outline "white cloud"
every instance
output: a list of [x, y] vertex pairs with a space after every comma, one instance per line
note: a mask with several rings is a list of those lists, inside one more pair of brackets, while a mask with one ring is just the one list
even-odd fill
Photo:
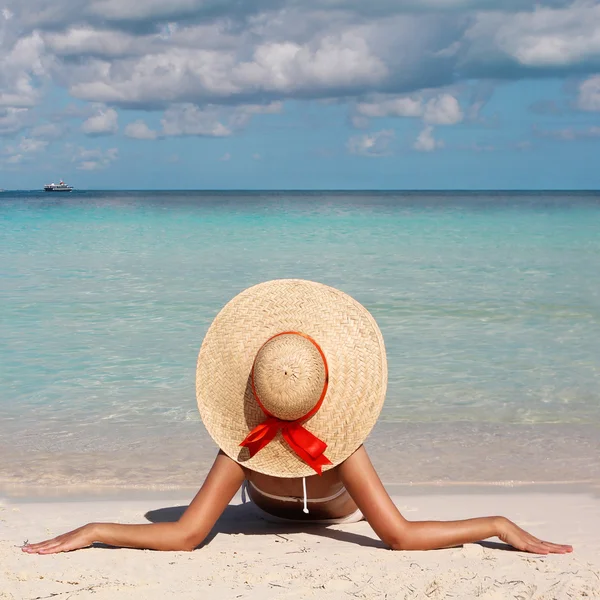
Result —
[[60, 125], [53, 123], [43, 123], [36, 126], [31, 129], [30, 134], [32, 137], [37, 138], [49, 140], [54, 140], [58, 139], [64, 135], [64, 129]]
[[[223, 100], [228, 98], [271, 95], [280, 98], [302, 94], [317, 96], [330, 92], [334, 94], [376, 84], [386, 77], [387, 69], [381, 59], [374, 55], [360, 30], [349, 30], [300, 43], [289, 41], [266, 41], [251, 48], [250, 59], [241, 59], [234, 50], [203, 49], [201, 40], [195, 40], [195, 47], [162, 44], [125, 59], [90, 58], [86, 69], [76, 69], [62, 73], [68, 82], [71, 94], [80, 99], [125, 105], [164, 104], [194, 98], [197, 103]], [[109, 68], [116, 63], [120, 68]]]
[[[74, 97], [86, 100], [137, 106], [162, 106], [179, 102], [184, 98], [195, 97], [199, 102], [211, 99], [225, 99], [240, 92], [231, 77], [231, 71], [234, 65], [233, 56], [199, 48], [187, 48], [168, 47], [159, 52], [146, 54], [140, 57], [125, 59], [121, 61], [90, 59], [87, 70], [83, 72], [74, 71], [67, 79], [70, 92]], [[116, 63], [119, 68], [114, 69], [110, 66]]]
[[0, 22], [0, 106], [11, 107], [34, 107], [41, 99], [39, 83], [44, 80], [47, 74], [44, 62], [44, 45], [41, 36], [36, 32], [11, 41], [13, 36], [11, 24], [6, 21], [4, 23]]
[[118, 131], [118, 115], [116, 110], [114, 109], [103, 106], [97, 106], [95, 114], [87, 119], [82, 125], [81, 130], [87, 135], [93, 136], [108, 135], [112, 135]]
[[221, 156], [219, 160], [225, 162], [230, 160], [231, 158], [231, 154], [228, 152]]
[[364, 103], [359, 103], [356, 108], [359, 114], [366, 117], [421, 117], [423, 114], [423, 102], [422, 98], [417, 98], [403, 96], [384, 100], [379, 102]]
[[258, 153], [254, 153], [253, 155], [252, 153], [252, 159], [256, 161], [258, 161], [262, 160], [262, 155]]
[[205, 3], [200, 0], [170, 0], [168, 3], [163, 0], [145, 0], [141, 3], [134, 0], [93, 0], [90, 4], [89, 9], [91, 13], [97, 15], [102, 18], [114, 20], [128, 20], [135, 21], [145, 19], [157, 19], [162, 20], [173, 15], [181, 14], [186, 15], [192, 13]]
[[149, 128], [149, 127], [144, 121], [140, 119], [130, 123], [127, 125], [124, 132], [126, 136], [135, 139], [152, 140], [157, 138], [158, 134], [157, 132]]
[[118, 31], [113, 31], [102, 29], [95, 29], [89, 26], [75, 27], [59, 33], [52, 32], [44, 35], [43, 38], [47, 49], [54, 52], [59, 57], [75, 56], [79, 59], [87, 55], [99, 57], [120, 57], [138, 54], [144, 47], [147, 38]]
[[522, 11], [509, 14], [505, 11], [483, 12], [476, 14], [474, 23], [466, 33], [464, 40], [467, 49], [464, 53], [464, 63], [486, 64], [492, 68], [502, 62], [511, 61], [529, 68], [558, 68], [598, 60], [600, 53], [600, 4], [594, 1], [580, 0], [560, 8], [538, 6], [532, 11]]
[[[372, 4], [359, 0], [206, 0], [25, 0], [6, 0], [0, 12], [0, 106], [12, 109], [37, 107], [53, 84], [65, 89], [76, 98], [106, 105], [103, 114], [91, 115], [82, 128], [89, 135], [109, 134], [118, 131], [115, 109], [122, 106], [165, 112], [163, 127], [156, 135], [229, 135], [246, 125], [255, 114], [276, 114], [287, 99], [322, 99], [357, 102], [355, 113], [349, 116], [355, 127], [366, 129], [370, 119], [382, 117], [417, 117], [428, 125], [449, 125], [478, 118], [481, 100], [462, 109], [455, 95], [438, 91], [458, 89], [451, 86], [478, 78], [516, 80], [529, 75], [554, 77], [575, 74], [584, 77], [596, 74], [600, 66], [600, 1], [591, 0], [380, 0]], [[581, 90], [577, 105], [584, 110], [598, 110], [593, 76]], [[2, 125], [7, 115], [0, 112], [0, 133], [14, 134], [22, 125]], [[151, 139], [152, 131], [132, 124], [128, 132]]]
[[5, 135], [11, 135], [19, 132], [25, 128], [29, 123], [31, 117], [29, 109], [12, 107], [4, 108], [0, 108], [0, 136]]
[[196, 136], [225, 137], [231, 135], [232, 131], [218, 120], [218, 111], [213, 108], [202, 109], [192, 104], [182, 104], [173, 106], [165, 111], [163, 119], [161, 120], [162, 128], [162, 134], [166, 136]]
[[350, 118], [350, 122], [355, 129], [368, 129], [370, 122], [369, 118], [358, 114], [353, 114]]
[[391, 145], [395, 137], [394, 130], [382, 130], [374, 133], [354, 136], [349, 139], [347, 145], [347, 150], [352, 154], [363, 156], [377, 157], [387, 155], [391, 153]]
[[581, 110], [590, 111], [600, 111], [600, 75], [595, 75], [582, 82], [579, 87], [579, 92], [577, 100], [577, 105]]
[[[466, 110], [465, 119], [470, 122], [475, 123], [488, 123], [489, 119], [483, 116], [482, 112], [492, 97], [497, 86], [497, 82], [485, 81], [477, 81], [470, 87], [468, 104]], [[492, 122], [498, 117], [495, 115], [491, 119]]]
[[435, 125], [453, 125], [462, 121], [464, 116], [458, 101], [454, 96], [448, 93], [442, 93], [427, 99], [420, 97], [404, 96], [389, 98], [373, 102], [364, 102], [357, 104], [356, 109], [359, 116], [358, 124], [364, 124], [359, 118], [364, 117], [376, 118], [383, 117], [422, 118], [426, 124]]
[[283, 111], [283, 103], [279, 101], [262, 105], [258, 104], [250, 104], [238, 106], [235, 110], [250, 114], [281, 114]]
[[[488, 77], [511, 77], [510, 63], [515, 77], [521, 77], [520, 67], [547, 69], [599, 60], [600, 50], [596, 45], [598, 34], [592, 23], [599, 14], [596, 7], [577, 5], [532, 10], [510, 11], [517, 4], [498, 12], [482, 10], [493, 6], [492, 2], [454, 2], [453, 9], [480, 8], [480, 12], [442, 15], [435, 12], [417, 12], [417, 3], [385, 4], [392, 16], [383, 17], [355, 2], [323, 3], [318, 11], [312, 11], [309, 3], [299, 6], [280, 0], [281, 11], [249, 4], [250, 19], [237, 11], [242, 22], [233, 27], [231, 19], [219, 17], [218, 4], [211, 5], [216, 17], [208, 24], [185, 20], [183, 13], [208, 11], [208, 5], [198, 1], [179, 0], [179, 9], [165, 5], [139, 6], [115, 0], [114, 4], [94, 4], [95, 14], [103, 14], [108, 5], [114, 7], [107, 14], [126, 14], [135, 22], [161, 15], [162, 31], [145, 28], [126, 32], [80, 24], [59, 33], [43, 35], [47, 45], [57, 57], [55, 69], [75, 97], [91, 101], [162, 109], [170, 103], [192, 102], [199, 105], [244, 102], [253, 97], [267, 103], [291, 97], [304, 98], [359, 96], [364, 94], [433, 88], [470, 77], [472, 69], [482, 69]], [[385, 109], [389, 115], [410, 116], [420, 102], [407, 94]], [[82, 59], [79, 66], [64, 62], [63, 57], [72, 54]], [[440, 2], [428, 5], [440, 9], [449, 5]], [[558, 48], [553, 56], [544, 47]]]
[[[146, 30], [168, 23], [208, 21], [212, 19], [229, 19], [235, 25], [248, 21], [260, 19], [266, 11], [278, 12], [293, 11], [299, 4], [296, 0], [246, 0], [242, 3], [237, 0], [173, 0], [167, 3], [160, 0], [85, 0], [55, 0], [50, 4], [45, 0], [29, 0], [25, 3], [14, 0], [7, 0], [7, 4], [29, 27], [50, 28], [58, 22], [70, 24], [86, 21], [93, 23], [116, 23], [129, 30], [144, 25]], [[529, 10], [537, 6], [568, 7], [574, 0], [379, 0], [369, 3], [359, 0], [304, 0], [301, 5], [306, 12], [325, 14], [325, 18], [332, 16], [327, 12], [343, 12], [356, 18], [369, 19], [375, 15], [387, 18], [396, 15], [435, 12], [445, 13], [443, 17], [448, 18], [465, 11], [489, 11], [500, 10], [508, 12], [516, 9]]]
[[29, 160], [36, 154], [45, 150], [48, 145], [48, 141], [38, 139], [23, 137], [18, 142], [16, 145], [8, 145], [3, 148], [2, 153], [7, 157], [1, 162], [12, 165], [20, 164]]
[[22, 154], [16, 154], [10, 156], [3, 161], [6, 164], [11, 165], [15, 165], [19, 164], [23, 162], [25, 158]]
[[24, 138], [20, 141], [19, 148], [21, 152], [28, 153], [33, 153], [41, 151], [45, 149], [48, 145], [48, 141], [29, 138]]
[[239, 64], [234, 70], [234, 79], [245, 88], [250, 86], [271, 91], [287, 92], [306, 88], [337, 89], [350, 88], [367, 83], [374, 84], [382, 80], [387, 74], [387, 69], [382, 61], [372, 53], [366, 40], [361, 34], [360, 30], [350, 30], [337, 35], [326, 35], [316, 44], [300, 44], [288, 41], [284, 42], [272, 42], [260, 45], [255, 49], [252, 61]]
[[431, 99], [425, 104], [423, 112], [423, 118], [424, 122], [430, 125], [453, 125], [461, 122], [463, 118], [463, 114], [456, 98], [449, 94], [441, 94], [440, 96]]
[[550, 138], [562, 141], [572, 141], [584, 139], [592, 139], [600, 137], [600, 126], [590, 126], [583, 128], [576, 128], [570, 127], [559, 129], [543, 129], [535, 128], [534, 132], [537, 136]]
[[233, 111], [229, 119], [229, 124], [232, 129], [238, 129], [246, 127], [249, 123], [254, 115], [261, 114], [281, 114], [283, 111], [283, 102], [273, 102], [264, 105], [256, 104], [249, 104], [237, 106]]
[[413, 148], [418, 151], [425, 152], [430, 152], [443, 147], [444, 146], [444, 142], [440, 140], [436, 140], [433, 135], [433, 127], [429, 125], [424, 128], [420, 133], [413, 144]]
[[110, 148], [106, 150], [98, 149], [86, 149], [81, 147], [76, 150], [72, 159], [73, 162], [77, 163], [76, 169], [89, 171], [105, 169], [118, 158], [118, 148]]

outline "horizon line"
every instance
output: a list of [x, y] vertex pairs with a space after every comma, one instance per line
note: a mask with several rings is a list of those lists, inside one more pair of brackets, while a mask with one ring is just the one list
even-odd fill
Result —
[[[347, 192], [396, 193], [423, 193], [458, 192], [462, 193], [503, 192], [574, 192], [600, 193], [600, 188], [74, 188], [72, 192], [66, 193], [91, 192], [208, 192], [287, 192], [307, 193], [312, 192]], [[13, 192], [25, 192], [59, 194], [65, 194], [65, 192], [46, 192], [42, 189], [37, 188], [23, 189], [0, 189], [0, 193]]]

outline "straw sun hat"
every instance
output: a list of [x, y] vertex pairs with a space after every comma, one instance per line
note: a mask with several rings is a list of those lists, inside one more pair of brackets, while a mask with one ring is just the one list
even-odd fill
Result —
[[387, 383], [387, 365], [383, 338], [375, 320], [363, 306], [342, 291], [311, 281], [289, 279], [269, 281], [246, 289], [226, 304], [210, 326], [199, 353], [196, 380], [197, 400], [201, 417], [211, 437], [228, 456], [252, 470], [277, 477], [303, 477], [332, 468], [345, 460], [362, 444], [376, 422], [384, 401]]

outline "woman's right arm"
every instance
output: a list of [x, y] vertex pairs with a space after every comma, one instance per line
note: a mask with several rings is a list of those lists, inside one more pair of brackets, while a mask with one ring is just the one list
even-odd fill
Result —
[[340, 477], [354, 501], [378, 536], [394, 550], [422, 550], [444, 548], [482, 540], [496, 535], [505, 542], [520, 550], [543, 554], [572, 552], [572, 546], [555, 544], [539, 540], [504, 517], [494, 516], [455, 521], [408, 521], [400, 513], [386, 491], [373, 466], [363, 445], [356, 452], [339, 466]]
[[139, 548], [161, 550], [193, 550], [204, 540], [244, 480], [245, 475], [241, 466], [220, 451], [204, 483], [194, 499], [179, 520], [173, 523], [158, 523], [133, 525], [110, 523], [91, 523], [55, 538], [35, 544], [27, 544], [22, 548], [25, 553], [50, 554], [70, 551], [85, 547], [97, 542], [119, 547]]

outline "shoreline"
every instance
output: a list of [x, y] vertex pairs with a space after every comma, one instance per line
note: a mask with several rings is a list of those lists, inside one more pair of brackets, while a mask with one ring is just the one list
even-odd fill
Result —
[[[600, 428], [593, 425], [554, 424], [534, 425], [507, 425], [483, 423], [399, 423], [379, 422], [364, 444], [381, 479], [389, 485], [422, 486], [514, 486], [534, 484], [600, 484]], [[0, 490], [16, 490], [15, 495], [27, 495], [27, 491], [36, 488], [44, 490], [60, 489], [89, 490], [93, 496], [99, 490], [135, 490], [166, 492], [183, 489], [198, 489], [214, 461], [217, 449], [205, 430], [195, 423], [181, 423], [143, 434], [137, 428], [126, 431], [100, 427], [95, 431], [93, 443], [79, 443], [73, 438], [71, 445], [61, 442], [61, 447], [33, 447], [29, 435], [17, 440], [5, 439], [0, 442]]]
[[[196, 487], [149, 488], [130, 486], [113, 487], [109, 486], [63, 486], [50, 489], [39, 487], [0, 486], [0, 500], [10, 504], [45, 504], [135, 501], [145, 502], [168, 501], [176, 498], [182, 501], [187, 498], [190, 502], [201, 486], [202, 482]], [[588, 495], [600, 500], [600, 481], [525, 482], [513, 481], [500, 481], [496, 482], [428, 482], [405, 484], [382, 482], [391, 497], [402, 498], [420, 496], [467, 496], [471, 495], [508, 496], [523, 494], [545, 494]], [[241, 493], [237, 492], [232, 502], [241, 502]]]

